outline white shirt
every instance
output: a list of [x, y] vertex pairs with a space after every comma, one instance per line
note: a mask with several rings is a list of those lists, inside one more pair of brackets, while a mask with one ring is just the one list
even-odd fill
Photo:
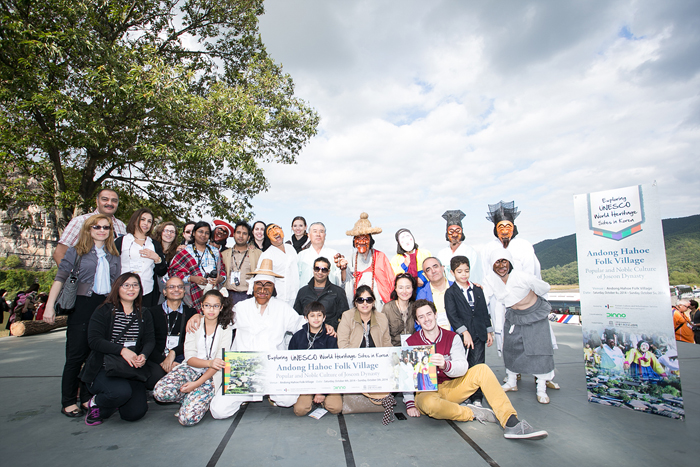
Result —
[[500, 278], [493, 281], [489, 280], [489, 285], [493, 287], [494, 293], [499, 301], [503, 302], [506, 307], [510, 307], [516, 304], [526, 297], [531, 290], [538, 296], [544, 296], [550, 291], [550, 285], [530, 274], [513, 269], [509, 274], [505, 284]]
[[236, 334], [231, 350], [242, 351], [263, 351], [286, 350], [284, 337], [288, 333], [294, 333], [300, 330], [305, 322], [304, 317], [300, 315], [290, 306], [286, 303], [273, 297], [268, 303], [262, 315], [254, 298], [247, 299], [236, 304], [234, 308], [235, 317], [234, 324]]
[[308, 249], [300, 251], [297, 258], [299, 274], [299, 288], [307, 285], [313, 276], [313, 266], [316, 259], [320, 257], [325, 257], [331, 263], [330, 272], [328, 278], [332, 283], [338, 286], [342, 286], [341, 272], [337, 267], [334, 260], [337, 251], [324, 245], [320, 252], [316, 252], [312, 244]]
[[462, 242], [453, 253], [451, 247], [443, 248], [438, 254], [438, 258], [445, 268], [445, 273], [447, 278], [450, 282], [454, 282], [454, 277], [451, 271], [450, 260], [455, 256], [465, 256], [469, 259], [470, 265], [470, 281], [481, 285], [483, 282], [483, 267], [479, 253], [472, 247]]
[[[285, 277], [275, 279], [275, 287], [277, 294], [276, 298], [285, 302], [293, 306], [299, 287], [299, 272], [297, 264], [297, 254], [294, 248], [290, 245], [284, 245], [285, 252], [274, 246], [270, 246], [266, 251], [262, 253], [258, 262], [256, 270], [258, 269], [264, 259], [271, 259], [273, 262], [273, 271], [278, 274]], [[249, 294], [252, 294], [253, 281], [249, 280]]]
[[[534, 275], [537, 279], [541, 279], [540, 263], [534, 251], [532, 244], [526, 240], [517, 237], [511, 240], [506, 250], [511, 253], [513, 266], [516, 270]], [[483, 252], [483, 271], [491, 271], [493, 265], [486, 264], [489, 260], [491, 256], [491, 251], [504, 248], [500, 240], [495, 239], [486, 245]]]
[[154, 283], [153, 277], [155, 264], [152, 259], [145, 257], [141, 257], [140, 253], [142, 249], [148, 249], [155, 252], [153, 242], [150, 237], [147, 237], [143, 247], [135, 242], [135, 237], [130, 233], [123, 237], [120, 257], [121, 261], [121, 273], [132, 272], [140, 276], [143, 289], [143, 296], [153, 291]]

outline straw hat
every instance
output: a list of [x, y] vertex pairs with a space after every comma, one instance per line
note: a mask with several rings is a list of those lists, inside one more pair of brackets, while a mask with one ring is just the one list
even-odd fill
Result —
[[261, 263], [259, 268], [255, 271], [247, 273], [249, 275], [265, 275], [280, 278], [284, 278], [284, 276], [278, 274], [273, 271], [273, 261], [270, 259], [263, 259]]
[[378, 234], [382, 232], [382, 229], [378, 227], [373, 227], [368, 219], [368, 214], [363, 212], [360, 216], [360, 218], [355, 224], [353, 230], [346, 231], [346, 235], [354, 237], [361, 235], [367, 235]]

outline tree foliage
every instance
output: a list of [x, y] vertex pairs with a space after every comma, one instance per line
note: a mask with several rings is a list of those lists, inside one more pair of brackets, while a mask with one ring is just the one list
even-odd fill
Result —
[[61, 224], [91, 204], [100, 186], [112, 186], [126, 199], [141, 199], [175, 217], [185, 217], [191, 212], [234, 218], [249, 215], [251, 197], [268, 188], [260, 162], [294, 163], [299, 151], [316, 132], [319, 117], [304, 101], [295, 97], [292, 79], [268, 56], [258, 32], [258, 16], [263, 13], [262, 0], [42, 0], [0, 0], [0, 109], [0, 162], [4, 184], [0, 189], [0, 204], [5, 208], [14, 203], [38, 205], [56, 210]]

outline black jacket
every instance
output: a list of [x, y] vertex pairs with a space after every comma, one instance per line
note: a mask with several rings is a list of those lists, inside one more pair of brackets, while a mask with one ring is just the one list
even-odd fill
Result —
[[[155, 347], [147, 359], [158, 364], [163, 362], [165, 358], [164, 351], [166, 346], [168, 331], [168, 323], [161, 304], [153, 306], [149, 309], [152, 319], [155, 338]], [[183, 303], [183, 312], [176, 321], [173, 328], [173, 332], [179, 333], [179, 341], [177, 346], [173, 349], [177, 356], [184, 355], [184, 345], [186, 334], [185, 328], [190, 318], [197, 313], [195, 309], [187, 306]]]
[[472, 310], [465, 296], [458, 284], [455, 282], [445, 291], [445, 309], [451, 325], [454, 331], [461, 335], [465, 327], [473, 338], [478, 337], [482, 342], [487, 342], [487, 332], [492, 326], [483, 290], [479, 287], [473, 286], [474, 304], [474, 310]]
[[[94, 311], [90, 320], [88, 328], [88, 342], [91, 352], [80, 375], [81, 380], [86, 383], [92, 383], [103, 365], [105, 354], [120, 355], [123, 346], [112, 342], [111, 337], [113, 318], [113, 304], [103, 304]], [[142, 354], [148, 357], [154, 348], [155, 343], [151, 313], [146, 309], [142, 309], [142, 318], [136, 320], [139, 327], [139, 334], [134, 351], [138, 354]]]
[[327, 280], [324, 289], [318, 297], [314, 288], [314, 280], [312, 277], [308, 284], [304, 286], [299, 290], [293, 307], [298, 314], [303, 315], [304, 306], [313, 301], [318, 301], [323, 304], [326, 310], [326, 323], [331, 325], [335, 329], [337, 329], [342, 313], [350, 309], [344, 289], [332, 284], [330, 280]]
[[[290, 350], [307, 350], [309, 343], [309, 324], [307, 323], [303, 325], [301, 330], [296, 332], [291, 339], [288, 348]], [[325, 323], [321, 327], [320, 333], [313, 342], [312, 349], [337, 349], [338, 347], [336, 338], [328, 335], [325, 328]]]

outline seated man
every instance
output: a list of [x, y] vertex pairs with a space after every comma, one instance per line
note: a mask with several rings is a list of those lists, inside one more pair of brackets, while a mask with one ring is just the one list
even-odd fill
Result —
[[[435, 345], [435, 352], [430, 359], [437, 366], [438, 380], [438, 392], [418, 392], [414, 402], [413, 393], [404, 393], [404, 399], [409, 417], [418, 417], [421, 413], [437, 419], [469, 421], [475, 418], [480, 421], [499, 422], [504, 429], [504, 437], [508, 439], [543, 439], [548, 435], [546, 431], [536, 430], [524, 420], [518, 420], [516, 412], [491, 369], [485, 364], [479, 364], [469, 369], [462, 340], [458, 334], [441, 328], [437, 325], [435, 305], [429, 301], [422, 299], [416, 301], [413, 310], [415, 320], [421, 325], [422, 329], [408, 338], [407, 344], [412, 346]], [[494, 410], [469, 405], [465, 406], [459, 405], [480, 388], [489, 404]]]
[[[318, 301], [313, 301], [305, 305], [303, 312], [307, 323], [303, 325], [302, 329], [294, 334], [289, 344], [289, 350], [330, 349], [338, 349], [337, 339], [326, 332], [324, 325], [326, 318], [326, 311], [324, 305]], [[310, 412], [314, 404], [318, 404], [333, 414], [338, 414], [342, 409], [343, 402], [341, 394], [301, 394], [294, 406], [294, 413], [298, 416], [304, 416]], [[346, 299], [343, 292], [343, 299]]]
[[150, 308], [152, 317], [155, 337], [155, 347], [149, 356], [147, 363], [151, 373], [146, 383], [147, 389], [152, 389], [159, 380], [182, 362], [184, 358], [185, 325], [191, 317], [196, 314], [196, 310], [184, 304], [185, 286], [183, 280], [175, 276], [167, 280], [163, 293], [166, 299], [163, 303]]

